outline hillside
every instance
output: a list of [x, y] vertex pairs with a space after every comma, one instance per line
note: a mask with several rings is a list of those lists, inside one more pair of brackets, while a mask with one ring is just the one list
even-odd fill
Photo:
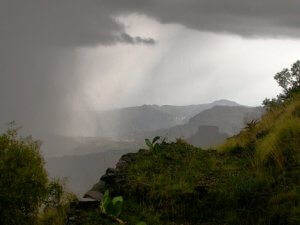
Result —
[[[169, 143], [163, 142], [157, 145], [158, 147], [151, 151], [147, 150], [141, 150], [137, 153], [128, 154], [123, 156], [117, 165], [116, 169], [108, 169], [106, 174], [101, 178], [102, 185], [95, 186], [93, 190], [102, 192], [108, 188], [113, 196], [121, 194], [124, 198], [124, 208], [119, 218], [131, 224], [136, 224], [139, 220], [151, 225], [173, 225], [182, 224], [205, 225], [221, 225], [226, 224], [235, 225], [296, 225], [300, 223], [300, 103], [300, 97], [296, 96], [287, 100], [278, 106], [271, 108], [262, 118], [260, 122], [248, 123], [247, 127], [237, 135], [229, 139], [215, 150], [203, 150], [192, 146], [181, 140]], [[91, 210], [89, 212], [79, 211], [76, 216], [81, 220], [80, 224], [115, 224], [113, 221], [109, 222], [95, 211]]]

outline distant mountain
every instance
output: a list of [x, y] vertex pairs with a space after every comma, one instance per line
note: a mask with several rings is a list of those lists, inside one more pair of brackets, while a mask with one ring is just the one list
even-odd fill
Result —
[[[205, 139], [206, 133], [205, 128], [211, 131], [212, 127], [217, 127], [220, 133], [216, 133], [215, 139], [216, 141], [215, 143], [211, 140], [212, 144], [216, 144], [219, 139], [219, 135], [227, 134], [227, 136], [231, 136], [237, 133], [245, 126], [245, 122], [255, 119], [259, 119], [264, 112], [263, 108], [259, 107], [233, 106], [220, 106], [218, 105], [211, 108], [203, 111], [191, 118], [186, 124], [182, 125], [175, 126], [167, 129], [163, 129], [141, 135], [151, 137], [158, 136], [165, 137], [169, 140], [173, 140], [177, 138], [184, 138], [188, 140], [195, 140], [195, 134], [199, 139], [197, 142], [196, 146], [207, 147], [206, 143], [200, 144], [200, 140]], [[199, 131], [199, 126], [207, 126], [201, 128], [201, 131]], [[204, 135], [201, 138], [201, 132]]]
[[224, 106], [239, 106], [239, 104], [235, 102], [227, 100], [218, 100], [211, 103], [207, 104], [190, 105], [184, 106], [163, 105], [162, 106], [154, 105], [151, 106], [154, 107], [158, 110], [165, 112], [177, 118], [177, 120], [181, 121], [181, 125], [189, 121], [188, 120], [202, 111], [213, 107], [217, 105]]
[[188, 124], [191, 126], [209, 125], [214, 126], [218, 126], [221, 132], [226, 133], [231, 136], [240, 132], [241, 129], [244, 128], [246, 122], [248, 122], [252, 120], [256, 120], [260, 118], [264, 112], [264, 109], [261, 107], [256, 107], [234, 106], [216, 106], [211, 109], [202, 112], [190, 119]]
[[97, 126], [97, 136], [112, 137], [125, 137], [129, 138], [133, 137], [137, 134], [163, 129], [166, 129], [177, 125], [181, 125], [186, 123], [194, 116], [203, 111], [218, 105], [221, 106], [239, 106], [239, 104], [228, 100], [220, 100], [207, 104], [205, 104], [182, 106], [165, 105], [161, 106], [157, 105], [146, 105], [113, 110], [99, 112], [95, 112], [95, 118]]

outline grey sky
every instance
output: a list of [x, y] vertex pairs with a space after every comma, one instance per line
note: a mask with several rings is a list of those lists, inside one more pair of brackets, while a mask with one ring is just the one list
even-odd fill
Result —
[[[114, 107], [143, 104], [193, 104], [211, 101], [222, 98], [227, 98], [238, 101], [242, 104], [257, 105], [265, 96], [274, 95], [279, 91], [272, 79], [273, 74], [283, 67], [287, 67], [298, 58], [300, 50], [300, 2], [293, 0], [146, 0], [28, 0], [0, 0], [0, 129], [7, 121], [15, 120], [35, 135], [45, 133], [59, 133], [78, 134], [78, 130], [86, 132], [90, 128], [80, 129], [86, 124], [92, 124], [84, 110], [99, 110]], [[75, 123], [73, 118], [78, 118], [78, 111], [83, 122]]]
[[293, 0], [254, 0], [250, 1], [246, 0], [147, 0], [143, 1], [135, 0], [103, 0], [116, 15], [123, 14], [128, 14], [136, 12], [150, 16], [157, 19], [163, 23], [177, 23], [193, 29], [217, 32], [234, 33], [246, 36], [289, 36], [299, 37], [300, 33], [299, 31], [300, 7], [300, 2]]

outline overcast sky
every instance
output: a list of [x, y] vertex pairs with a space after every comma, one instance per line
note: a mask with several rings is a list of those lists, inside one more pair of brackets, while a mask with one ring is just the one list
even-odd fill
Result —
[[290, 0], [126, 0], [0, 0], [0, 129], [8, 121], [15, 120], [33, 134], [43, 132], [77, 134], [73, 129], [66, 131], [66, 127], [78, 127], [71, 122], [82, 113], [82, 124], [89, 122], [87, 111], [146, 104], [173, 104], [180, 105], [204, 103], [226, 98], [247, 105], [259, 105], [265, 97], [274, 97], [280, 90], [273, 79], [273, 75], [284, 67], [288, 67], [300, 57], [300, 1]]

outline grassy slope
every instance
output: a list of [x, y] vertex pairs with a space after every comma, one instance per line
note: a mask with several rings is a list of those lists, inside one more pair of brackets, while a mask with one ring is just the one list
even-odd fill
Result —
[[[229, 139], [216, 150], [203, 150], [192, 146], [179, 139], [176, 143], [162, 143], [156, 151], [143, 151], [138, 154], [136, 160], [124, 169], [123, 174], [126, 179], [121, 186], [121, 191], [125, 198], [125, 204], [124, 209], [120, 217], [131, 225], [139, 221], [145, 221], [148, 225], [197, 224], [267, 225], [276, 224], [293, 225], [300, 224], [300, 96], [290, 100], [280, 107], [274, 108], [265, 115], [260, 122], [243, 130], [240, 134]], [[107, 187], [112, 190], [116, 187]]]

